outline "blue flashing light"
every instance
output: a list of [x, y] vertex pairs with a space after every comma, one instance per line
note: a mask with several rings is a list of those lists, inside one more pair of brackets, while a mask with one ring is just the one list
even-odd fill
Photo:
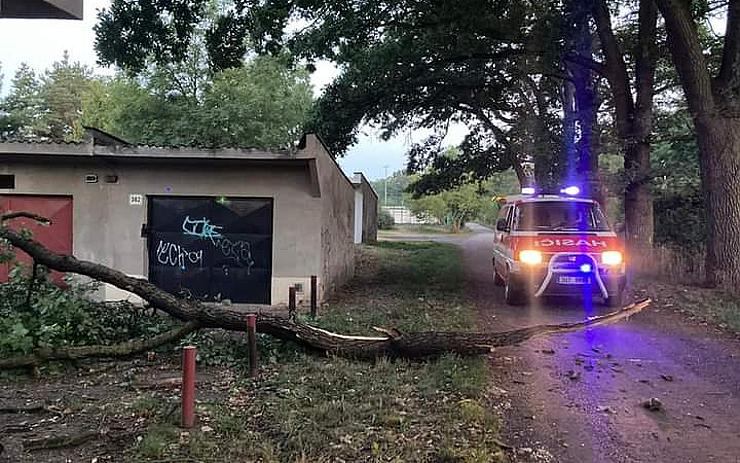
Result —
[[591, 264], [587, 263], [584, 263], [580, 265], [580, 271], [584, 273], [591, 273], [592, 269], [592, 268]]
[[561, 193], [563, 193], [570, 196], [574, 196], [580, 194], [580, 188], [577, 186], [568, 186], [568, 187], [561, 189]]
[[534, 187], [523, 187], [521, 190], [521, 194], [526, 195], [533, 195], [537, 192], [536, 191]]

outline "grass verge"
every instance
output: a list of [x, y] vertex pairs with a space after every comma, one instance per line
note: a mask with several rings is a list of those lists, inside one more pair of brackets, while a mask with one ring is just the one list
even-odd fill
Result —
[[[485, 359], [464, 359], [453, 356], [422, 362], [379, 360], [373, 363], [307, 354], [268, 338], [262, 338], [260, 347], [263, 367], [259, 380], [236, 379], [224, 397], [200, 403], [198, 407], [199, 423], [194, 431], [183, 433], [165, 420], [152, 425], [133, 451], [138, 459], [187, 458], [198, 460], [286, 462], [370, 461], [495, 462], [503, 458], [496, 444], [497, 424], [484, 395], [488, 375]], [[429, 243], [383, 243], [360, 249], [358, 274], [351, 284], [326, 307], [318, 323], [322, 327], [346, 333], [372, 333], [372, 326], [391, 326], [403, 330], [446, 329], [471, 330], [475, 328], [474, 309], [462, 294], [463, 283], [460, 257], [455, 247]]]
[[390, 236], [406, 234], [410, 233], [417, 234], [433, 235], [437, 234], [448, 235], [457, 235], [471, 232], [467, 228], [463, 228], [460, 232], [453, 232], [449, 226], [436, 224], [399, 224], [388, 230], [380, 230], [379, 232], [380, 236]]
[[638, 291], [663, 305], [695, 319], [713, 324], [723, 329], [740, 335], [740, 297], [724, 291], [672, 283], [667, 283], [650, 279], [642, 279], [637, 282], [636, 287]]

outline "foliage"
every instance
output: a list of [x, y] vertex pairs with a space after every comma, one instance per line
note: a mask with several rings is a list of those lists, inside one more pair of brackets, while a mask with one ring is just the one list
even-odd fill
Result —
[[248, 347], [243, 336], [238, 337], [230, 333], [225, 332], [221, 330], [198, 330], [188, 335], [180, 341], [180, 346], [194, 345], [198, 347], [197, 356], [197, 361], [205, 365], [228, 366], [245, 366], [248, 358]]
[[446, 219], [449, 212], [448, 204], [446, 200], [447, 195], [444, 193], [437, 193], [439, 194], [421, 196], [410, 201], [409, 205], [411, 212], [420, 217], [432, 219], [441, 224], [446, 224]]
[[656, 128], [658, 135], [653, 144], [653, 152], [652, 156], [654, 173], [654, 184], [657, 190], [673, 194], [680, 194], [682, 191], [700, 186], [700, 181], [698, 149], [690, 115], [685, 108], [679, 108], [673, 111], [665, 111], [658, 114], [656, 118]]
[[40, 135], [45, 139], [70, 141], [82, 139], [84, 131], [80, 122], [82, 114], [82, 102], [85, 95], [89, 92], [92, 79], [92, 71], [78, 62], [70, 62], [68, 54], [65, 52], [61, 61], [53, 63], [51, 68], [46, 71], [41, 81], [40, 96], [45, 105], [42, 118], [44, 130]]
[[312, 92], [306, 71], [290, 69], [287, 57], [256, 57], [240, 67], [211, 73], [197, 50], [193, 50], [186, 63], [154, 66], [138, 77], [130, 77], [120, 74], [111, 78], [93, 76], [90, 70], [78, 63], [70, 62], [66, 54], [39, 78], [28, 66], [22, 64], [12, 82], [8, 96], [0, 101], [0, 137], [4, 139], [29, 140], [78, 141], [84, 138], [83, 126], [94, 126], [133, 143], [164, 145], [228, 146], [278, 148], [290, 147], [300, 138], [312, 103]]
[[132, 338], [154, 335], [170, 327], [170, 322], [158, 316], [148, 315], [145, 311], [123, 303], [113, 306], [91, 301], [91, 293], [97, 289], [96, 283], [81, 283], [69, 282], [64, 288], [52, 283], [43, 269], [35, 283], [29, 305], [27, 301], [30, 279], [21, 267], [16, 267], [11, 271], [8, 283], [0, 284], [0, 355], [9, 356], [27, 353], [37, 347], [53, 347], [110, 344], [126, 341]]
[[[97, 30], [98, 50], [103, 60], [137, 71], [150, 59], [162, 65], [183, 59], [184, 53], [163, 53], [176, 30], [195, 31], [200, 21], [220, 38], [221, 48], [208, 48], [210, 62], [235, 61], [247, 30], [259, 52], [273, 52], [287, 47], [295, 57], [307, 60], [328, 59], [340, 65], [341, 75], [328, 87], [314, 108], [310, 127], [320, 133], [335, 153], [341, 154], [355, 141], [359, 124], [370, 121], [379, 124], [387, 137], [405, 128], [431, 129], [437, 141], [452, 121], [468, 125], [471, 131], [462, 146], [462, 155], [454, 161], [440, 156], [439, 144], [433, 141], [411, 152], [410, 168], [418, 172], [434, 166], [438, 179], [444, 186], [458, 186], [468, 176], [481, 180], [492, 173], [516, 167], [528, 159], [547, 160], [545, 172], [561, 168], [547, 158], [560, 151], [558, 112], [549, 109], [559, 107], [559, 82], [548, 72], [558, 67], [558, 37], [561, 16], [554, 3], [503, 1], [494, 6], [484, 0], [468, 0], [452, 3], [439, 0], [346, 2], [337, 0], [282, 1], [237, 1], [212, 13], [203, 12], [200, 1], [190, 4], [147, 1], [145, 12], [123, 0], [115, 0], [110, 9], [100, 13], [101, 23]], [[548, 51], [533, 60], [524, 51], [529, 48]], [[289, 22], [306, 24], [301, 29], [286, 31]], [[193, 43], [195, 33], [182, 33], [183, 42]], [[131, 44], [118, 44], [121, 35], [132, 36]], [[189, 9], [187, 14], [173, 15], [173, 8]]]
[[477, 186], [472, 184], [467, 184], [456, 188], [433, 195], [421, 196], [412, 200], [410, 204], [411, 211], [418, 215], [430, 217], [450, 227], [453, 232], [458, 232], [464, 227], [465, 223], [481, 216], [490, 204]]
[[381, 207], [378, 211], [378, 229], [383, 230], [388, 230], [394, 228], [395, 222], [393, 216], [385, 209]]
[[[402, 206], [407, 201], [409, 196], [406, 192], [411, 181], [412, 183], [413, 177], [408, 175], [403, 171], [398, 171], [385, 178], [370, 182], [379, 196], [379, 200], [383, 206]], [[386, 200], [386, 192], [387, 194], [387, 203]]]
[[40, 122], [39, 117], [41, 113], [42, 104], [39, 94], [39, 82], [34, 71], [23, 63], [16, 72], [11, 84], [11, 88], [6, 98], [0, 101], [0, 139], [24, 139], [35, 132]]
[[202, 118], [198, 126], [203, 132], [199, 139], [207, 144], [252, 145], [263, 147], [288, 147], [293, 142], [299, 139], [302, 134], [309, 109], [313, 101], [311, 86], [306, 71], [291, 70], [281, 58], [258, 57], [243, 67], [225, 70], [216, 74], [212, 86], [204, 96], [201, 113]]
[[[112, 64], [139, 72], [144, 69], [150, 54], [160, 63], [167, 64], [186, 58], [190, 43], [196, 34], [196, 27], [201, 20], [200, 16], [206, 13], [207, 0], [144, 0], [136, 2], [117, 0], [112, 2], [109, 9], [104, 9], [98, 13], [98, 23], [95, 27], [96, 37], [95, 45], [102, 64]], [[146, 54], [140, 52], [147, 49]], [[135, 27], [125, 27], [131, 24]]]
[[483, 197], [485, 204], [481, 212], [477, 218], [482, 224], [494, 225], [498, 214], [500, 205], [495, 199], [520, 193], [521, 189], [519, 182], [515, 174], [511, 171], [506, 171], [493, 175], [479, 187], [484, 191]]
[[660, 244], [676, 245], [692, 249], [703, 246], [706, 241], [706, 211], [704, 205], [703, 193], [697, 187], [689, 187], [680, 194], [668, 195], [661, 191], [654, 199], [654, 208], [656, 215], [655, 243]]
[[659, 244], [694, 247], [701, 246], [706, 242], [706, 211], [699, 173], [698, 150], [690, 118], [685, 109], [661, 114], [656, 122], [660, 135], [653, 144], [653, 164], [655, 172], [653, 189], [655, 220], [655, 242]]
[[[312, 100], [311, 88], [306, 72], [288, 69], [283, 58], [258, 57], [241, 67], [217, 72], [203, 82], [198, 82], [183, 75], [156, 70], [147, 78], [135, 79], [121, 76], [102, 83], [96, 94], [87, 101], [85, 122], [120, 136], [130, 142], [160, 145], [244, 146], [279, 148], [292, 146], [300, 137]], [[192, 76], [208, 74], [204, 68], [194, 68]], [[186, 86], [184, 82], [191, 82], [192, 86]]]
[[18, 140], [48, 140], [71, 141], [80, 139], [83, 131], [80, 119], [82, 112], [82, 101], [92, 85], [92, 74], [90, 69], [77, 62], [71, 62], [66, 52], [61, 61], [56, 62], [39, 77], [26, 64], [22, 64], [17, 71], [11, 83], [9, 94], [0, 103], [0, 138]]

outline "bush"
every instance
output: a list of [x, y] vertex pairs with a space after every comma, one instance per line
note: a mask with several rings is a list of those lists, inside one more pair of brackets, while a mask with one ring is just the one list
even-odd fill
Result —
[[102, 303], [91, 301], [90, 294], [98, 287], [98, 283], [79, 284], [70, 281], [66, 287], [57, 286], [49, 280], [47, 272], [41, 269], [28, 305], [27, 301], [30, 279], [20, 266], [11, 271], [9, 281], [0, 285], [0, 355], [5, 356], [25, 354], [38, 347], [58, 347], [101, 344], [114, 344], [137, 337], [150, 336], [161, 332], [172, 326], [166, 318], [153, 315], [128, 303]]
[[706, 242], [706, 217], [703, 196], [698, 186], [685, 188], [680, 194], [659, 192], [655, 196], [654, 201], [655, 223], [655, 244], [693, 248], [703, 246]]
[[378, 212], [378, 228], [382, 230], [388, 230], [394, 228], [395, 224], [393, 216], [386, 210], [381, 208]]

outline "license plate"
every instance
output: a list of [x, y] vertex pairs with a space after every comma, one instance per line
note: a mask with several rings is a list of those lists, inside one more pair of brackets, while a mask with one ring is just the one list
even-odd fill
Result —
[[580, 285], [592, 283], [590, 277], [571, 276], [558, 276], [558, 284], [575, 285]]

